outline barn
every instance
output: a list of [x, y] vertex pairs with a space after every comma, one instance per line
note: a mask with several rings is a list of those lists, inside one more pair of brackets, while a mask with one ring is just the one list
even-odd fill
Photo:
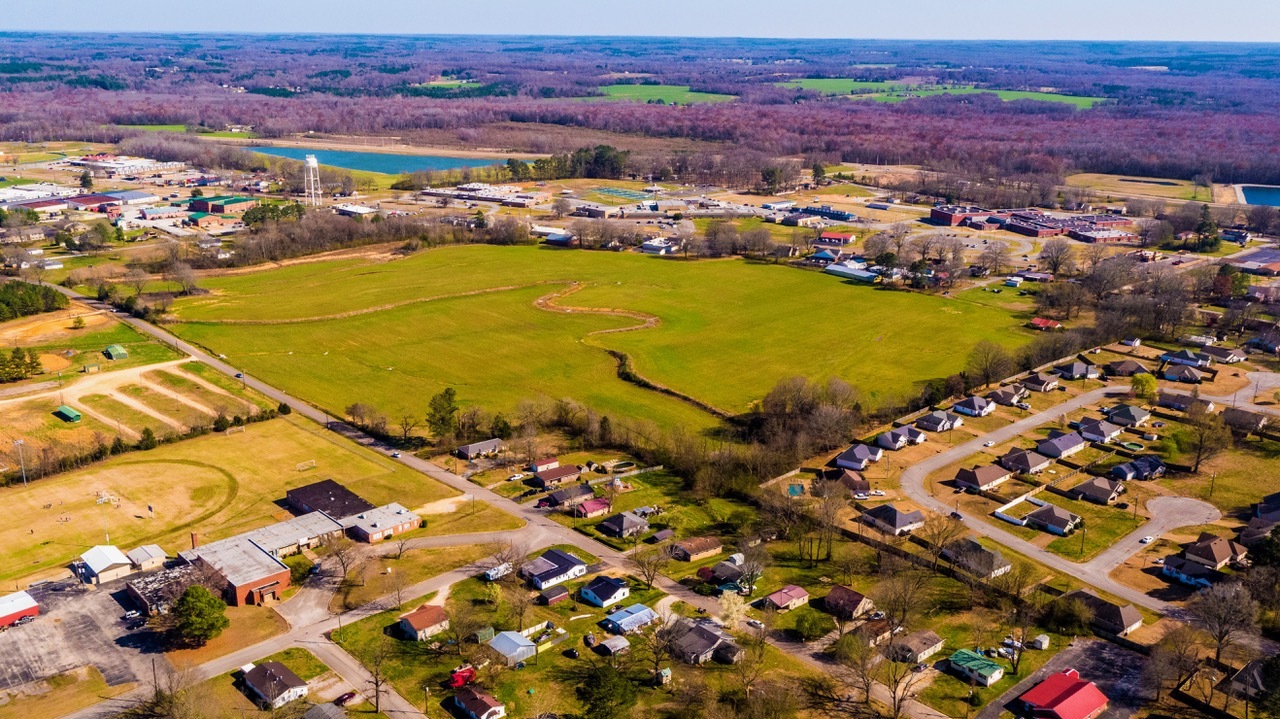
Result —
[[7, 627], [26, 617], [33, 617], [39, 615], [39, 607], [35, 600], [25, 591], [19, 591], [0, 598], [0, 627]]

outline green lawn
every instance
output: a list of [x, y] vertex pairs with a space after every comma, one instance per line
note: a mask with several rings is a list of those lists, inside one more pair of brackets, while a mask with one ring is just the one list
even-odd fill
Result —
[[733, 95], [691, 91], [690, 86], [653, 85], [639, 84], [619, 84], [602, 86], [598, 88], [606, 97], [586, 98], [593, 100], [631, 100], [644, 102], [661, 101], [668, 103], [685, 104], [732, 101], [737, 97]]
[[851, 95], [860, 99], [873, 99], [877, 101], [893, 103], [916, 97], [950, 94], [968, 94], [993, 93], [1005, 101], [1030, 100], [1067, 103], [1081, 109], [1092, 107], [1107, 98], [1077, 96], [1031, 91], [994, 90], [969, 86], [912, 86], [886, 81], [862, 81], [845, 78], [806, 78], [777, 83], [780, 87], [814, 90], [826, 95]]
[[[714, 425], [714, 418], [690, 404], [625, 383], [616, 377], [616, 363], [601, 347], [628, 353], [642, 375], [732, 413], [744, 412], [779, 380], [790, 376], [839, 377], [861, 388], [871, 406], [914, 391], [915, 382], [960, 371], [971, 346], [984, 338], [1016, 347], [1030, 335], [1006, 311], [936, 297], [857, 286], [817, 273], [737, 260], [683, 262], [646, 257], [633, 253], [561, 252], [532, 247], [466, 246], [426, 251], [389, 264], [340, 259], [205, 281], [212, 294], [178, 301], [175, 306], [177, 334], [227, 356], [230, 362], [296, 395], [338, 412], [353, 402], [369, 402], [393, 418], [404, 412], [422, 413], [425, 399], [447, 385], [456, 387], [462, 402], [507, 412], [529, 397], [572, 398], [610, 414], [699, 429]], [[658, 316], [660, 325], [639, 331], [587, 336], [601, 329], [635, 327], [640, 321], [630, 317], [548, 312], [533, 306], [534, 300], [577, 281], [584, 289], [562, 300], [562, 306], [624, 309]], [[291, 321], [283, 324], [221, 324], [220, 320]]]
[[299, 647], [293, 647], [267, 657], [263, 658], [260, 663], [271, 661], [277, 661], [283, 664], [304, 681], [309, 681], [327, 672], [329, 668], [320, 660], [307, 650]]
[[901, 84], [884, 81], [863, 81], [844, 78], [805, 78], [776, 83], [783, 87], [818, 91], [827, 95], [844, 95], [894, 91], [903, 87]]
[[1082, 517], [1085, 523], [1083, 530], [1077, 530], [1072, 536], [1056, 538], [1048, 544], [1048, 550], [1074, 561], [1087, 561], [1098, 553], [1114, 545], [1115, 541], [1138, 528], [1147, 520], [1142, 517], [1134, 518], [1133, 512], [1083, 501], [1072, 500], [1054, 495], [1044, 494], [1041, 498]]

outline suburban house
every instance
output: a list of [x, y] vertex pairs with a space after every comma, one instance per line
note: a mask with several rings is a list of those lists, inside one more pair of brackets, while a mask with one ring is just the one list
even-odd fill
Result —
[[1244, 545], [1207, 533], [1202, 533], [1196, 541], [1185, 548], [1182, 555], [1187, 559], [1216, 570], [1220, 570], [1225, 566], [1238, 563], [1246, 557], [1248, 550]]
[[1012, 564], [1000, 551], [987, 548], [972, 538], [965, 538], [951, 543], [944, 548], [941, 554], [942, 558], [972, 575], [984, 579], [992, 579], [1007, 573], [1012, 570]]
[[810, 594], [805, 590], [797, 585], [788, 585], [764, 597], [763, 602], [764, 606], [779, 612], [786, 612], [809, 603]]
[[597, 576], [586, 585], [579, 589], [579, 597], [586, 603], [603, 608], [619, 602], [627, 598], [631, 592], [627, 581], [609, 576]]
[[137, 571], [148, 571], [162, 567], [167, 559], [167, 555], [162, 548], [154, 544], [149, 544], [138, 547], [128, 552], [126, 556]]
[[1026, 715], [1038, 719], [1095, 719], [1107, 709], [1108, 699], [1093, 683], [1082, 680], [1076, 670], [1068, 669], [1062, 672], [1051, 674], [1034, 687], [1018, 697], [1017, 701]]
[[1159, 358], [1165, 363], [1195, 367], [1207, 367], [1213, 362], [1212, 357], [1206, 354], [1194, 352], [1188, 349], [1183, 349], [1176, 352], [1166, 353]]
[[1124, 493], [1126, 489], [1122, 482], [1102, 477], [1095, 477], [1084, 482], [1069, 490], [1068, 494], [1075, 499], [1087, 501], [1102, 505], [1109, 505], [1117, 501], [1120, 494]]
[[1222, 413], [1222, 418], [1225, 424], [1232, 429], [1245, 434], [1253, 434], [1259, 432], [1267, 426], [1270, 418], [1265, 415], [1236, 408], [1229, 407], [1224, 409]]
[[852, 494], [866, 493], [870, 491], [870, 482], [851, 470], [845, 469], [833, 469], [823, 473], [824, 479], [829, 482], [837, 483]]
[[1045, 318], [1035, 317], [1028, 324], [1029, 327], [1042, 331], [1059, 330], [1064, 327], [1060, 322]]
[[267, 661], [256, 666], [250, 665], [243, 668], [243, 684], [250, 692], [257, 703], [271, 709], [278, 709], [288, 703], [305, 697], [308, 692], [307, 684], [283, 664], [275, 661]]
[[1022, 384], [1013, 384], [993, 391], [987, 394], [987, 399], [1000, 405], [1011, 406], [1026, 399], [1029, 395], [1028, 391]]
[[471, 460], [496, 454], [504, 449], [505, 445], [501, 439], [494, 438], [461, 446], [456, 450], [456, 454], [462, 459]]
[[1123, 636], [1142, 626], [1142, 616], [1133, 605], [1127, 604], [1122, 606], [1103, 599], [1090, 589], [1079, 589], [1063, 595], [1063, 600], [1079, 600], [1092, 610], [1094, 616], [1092, 625], [1096, 630], [1106, 633]]
[[134, 571], [133, 564], [126, 555], [113, 545], [98, 545], [85, 552], [80, 557], [81, 567], [80, 576], [85, 583], [100, 584], [128, 576]]
[[521, 573], [539, 590], [543, 590], [560, 583], [585, 575], [587, 567], [586, 563], [570, 553], [556, 549], [549, 549], [537, 558], [525, 564], [521, 569]]
[[680, 561], [692, 562], [720, 554], [723, 550], [723, 544], [719, 539], [712, 537], [695, 537], [678, 541], [672, 544], [670, 552], [672, 557]]
[[632, 511], [628, 511], [610, 516], [598, 525], [598, 529], [604, 534], [618, 538], [627, 538], [641, 534], [649, 530], [649, 522]]
[[1019, 474], [1033, 474], [1038, 473], [1046, 469], [1051, 465], [1053, 460], [1034, 451], [1022, 448], [1012, 448], [998, 460], [1003, 467]]
[[551, 457], [549, 458], [544, 458], [533, 461], [529, 466], [530, 470], [535, 473], [545, 471], [559, 467], [559, 463], [558, 458]]
[[1151, 419], [1151, 413], [1139, 407], [1126, 404], [1122, 404], [1112, 409], [1107, 415], [1107, 420], [1112, 423], [1124, 427], [1140, 427]]
[[682, 618], [664, 629], [670, 642], [672, 654], [687, 663], [694, 665], [700, 665], [712, 660], [727, 664], [734, 664], [741, 658], [743, 651], [736, 643], [734, 639], [718, 625], [707, 620], [699, 621], [687, 618]]
[[1059, 386], [1059, 378], [1041, 372], [1037, 372], [1021, 380], [1021, 384], [1030, 391], [1043, 392], [1048, 392], [1053, 390]]
[[1158, 397], [1158, 403], [1160, 407], [1186, 412], [1193, 406], [1199, 406], [1206, 412], [1213, 412], [1216, 406], [1212, 401], [1201, 399], [1188, 394], [1169, 392], [1161, 392]]
[[910, 634], [891, 647], [887, 654], [892, 661], [915, 663], [922, 663], [943, 649], [944, 641], [939, 635], [930, 630], [921, 630]]
[[1078, 360], [1056, 366], [1054, 370], [1061, 378], [1069, 380], [1094, 379], [1099, 378], [1099, 372], [1097, 367]]
[[506, 716], [505, 706], [492, 696], [470, 686], [464, 686], [458, 690], [453, 698], [453, 702], [462, 713], [471, 719], [501, 719]]
[[1171, 364], [1164, 371], [1163, 378], [1169, 381], [1197, 384], [1204, 380], [1206, 373], [1194, 367], [1180, 364]]
[[881, 460], [883, 456], [883, 449], [863, 444], [855, 444], [836, 457], [835, 462], [838, 467], [860, 471], [865, 470], [870, 464]]
[[1165, 475], [1166, 467], [1164, 463], [1157, 455], [1144, 455], [1129, 462], [1117, 465], [1111, 469], [1111, 476], [1122, 481], [1139, 480], [1150, 480]]
[[1081, 517], [1061, 508], [1051, 504], [1047, 504], [1033, 511], [1024, 518], [1027, 525], [1056, 535], [1065, 536], [1074, 531], [1083, 521]]
[[835, 585], [823, 600], [823, 608], [829, 613], [846, 620], [854, 619], [874, 611], [874, 604], [871, 599], [859, 592], [843, 585]]
[[1122, 427], [1105, 420], [1101, 420], [1093, 418], [1084, 418], [1077, 424], [1077, 430], [1084, 439], [1091, 442], [1108, 443], [1118, 438], [1123, 431]]
[[970, 468], [960, 469], [955, 477], [956, 484], [960, 487], [982, 490], [989, 490], [1008, 480], [1013, 475], [1012, 471], [999, 465], [993, 464]]
[[660, 621], [656, 612], [643, 604], [633, 604], [627, 607], [619, 608], [608, 615], [598, 624], [611, 633], [621, 635], [636, 632], [652, 623]]
[[504, 631], [497, 634], [488, 641], [488, 646], [502, 657], [506, 666], [511, 667], [533, 656], [537, 653], [536, 645], [521, 633], [513, 631]]
[[1258, 659], [1250, 662], [1232, 676], [1228, 688], [1237, 698], [1256, 699], [1268, 691], [1263, 673], [1264, 660]]
[[612, 505], [609, 499], [605, 497], [600, 497], [591, 499], [572, 505], [572, 515], [579, 518], [593, 518], [606, 515], [611, 511]]
[[917, 445], [927, 440], [927, 434], [912, 426], [906, 425], [885, 432], [877, 436], [876, 444], [885, 449], [899, 450], [909, 445]]
[[376, 508], [373, 504], [362, 498], [341, 484], [331, 479], [324, 480], [286, 491], [286, 501], [296, 511], [302, 514], [320, 511], [335, 519], [339, 520]]
[[963, 424], [963, 417], [946, 411], [938, 410], [924, 415], [915, 422], [916, 427], [922, 430], [937, 432], [948, 431], [960, 426]]
[[1207, 346], [1202, 348], [1202, 353], [1219, 362], [1226, 364], [1233, 364], [1241, 362], [1247, 359], [1247, 355], [1242, 349]]
[[575, 505], [594, 497], [594, 489], [588, 484], [573, 484], [556, 490], [548, 494], [545, 500], [551, 507], [570, 506]]
[[444, 631], [449, 628], [449, 620], [442, 607], [430, 604], [424, 604], [416, 610], [401, 617], [398, 623], [405, 635], [418, 641], [423, 641]]
[[421, 518], [398, 503], [394, 503], [374, 508], [346, 518], [340, 522], [352, 537], [359, 541], [372, 543], [388, 539], [396, 535], [411, 531], [421, 526]]
[[1196, 588], [1206, 588], [1224, 578], [1224, 574], [1201, 564], [1177, 555], [1172, 555], [1164, 559], [1161, 569], [1161, 575], [1178, 582]]
[[1132, 359], [1125, 359], [1112, 362], [1105, 365], [1106, 374], [1110, 376], [1129, 377], [1137, 374], [1150, 373], [1149, 369], [1140, 363]]
[[897, 536], [911, 532], [924, 526], [925, 519], [923, 513], [918, 510], [903, 513], [891, 504], [884, 504], [871, 508], [862, 514], [863, 521], [869, 525], [885, 533]]
[[1065, 433], [1053, 429], [1048, 438], [1037, 443], [1036, 451], [1042, 455], [1056, 459], [1062, 459], [1086, 448], [1088, 444], [1079, 432], [1071, 432]]
[[984, 417], [990, 415], [995, 409], [996, 405], [994, 401], [978, 396], [971, 396], [957, 403], [951, 408], [954, 412], [972, 417]]
[[534, 485], [543, 489], [550, 489], [579, 479], [581, 473], [576, 465], [565, 465], [552, 468], [535, 473], [533, 481]]
[[1004, 670], [1001, 665], [979, 653], [969, 649], [962, 649], [949, 656], [947, 662], [947, 667], [963, 679], [977, 685], [988, 687], [1000, 680], [1004, 674]]

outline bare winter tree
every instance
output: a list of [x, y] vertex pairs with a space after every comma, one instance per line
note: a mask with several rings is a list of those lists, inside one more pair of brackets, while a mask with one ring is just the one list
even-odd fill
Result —
[[652, 589], [654, 582], [670, 562], [670, 553], [664, 548], [653, 548], [643, 551], [632, 552], [631, 560], [645, 583], [647, 589]]
[[1050, 239], [1045, 242], [1039, 257], [1045, 268], [1051, 273], [1056, 275], [1070, 272], [1074, 264], [1073, 249], [1072, 245], [1068, 240], [1059, 237]]
[[342, 575], [342, 581], [345, 581], [358, 558], [357, 544], [341, 532], [325, 538], [322, 542], [322, 546], [327, 552], [339, 565]]
[[1226, 582], [1213, 585], [1196, 593], [1185, 606], [1193, 624], [1203, 630], [1212, 638], [1214, 645], [1214, 661], [1220, 661], [1224, 652], [1246, 636], [1256, 632], [1257, 626], [1258, 603], [1254, 600], [1245, 586], [1238, 582]]
[[928, 544], [927, 549], [932, 560], [932, 567], [936, 571], [943, 551], [951, 544], [965, 534], [965, 528], [962, 522], [952, 518], [938, 514], [931, 514], [926, 520], [924, 526], [915, 533]]
[[979, 256], [979, 264], [993, 274], [1000, 274], [1003, 268], [1010, 264], [1010, 249], [1006, 243], [999, 241], [990, 241]]
[[1162, 637], [1151, 650], [1150, 659], [1144, 668], [1143, 675], [1146, 684], [1155, 689], [1155, 701], [1159, 702], [1164, 691], [1172, 689], [1183, 684], [1194, 675], [1200, 664], [1200, 653], [1203, 648], [1199, 633], [1189, 626], [1180, 624]]
[[967, 368], [975, 382], [980, 382], [982, 386], [987, 386], [1009, 375], [1016, 366], [1012, 356], [1002, 345], [989, 340], [982, 340], [975, 345], [968, 358]]

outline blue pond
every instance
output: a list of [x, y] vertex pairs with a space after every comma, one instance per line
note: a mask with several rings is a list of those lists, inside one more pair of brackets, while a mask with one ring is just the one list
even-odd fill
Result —
[[1274, 186], [1267, 186], [1245, 185], [1242, 188], [1246, 204], [1251, 205], [1268, 205], [1280, 207], [1280, 187]]
[[322, 150], [293, 147], [270, 147], [257, 146], [246, 148], [251, 151], [263, 154], [288, 158], [302, 161], [308, 155], [315, 155], [320, 164], [340, 168], [389, 174], [398, 174], [432, 170], [444, 170], [468, 167], [478, 167], [500, 164], [498, 160], [460, 158], [443, 156], [394, 154], [352, 151]]

